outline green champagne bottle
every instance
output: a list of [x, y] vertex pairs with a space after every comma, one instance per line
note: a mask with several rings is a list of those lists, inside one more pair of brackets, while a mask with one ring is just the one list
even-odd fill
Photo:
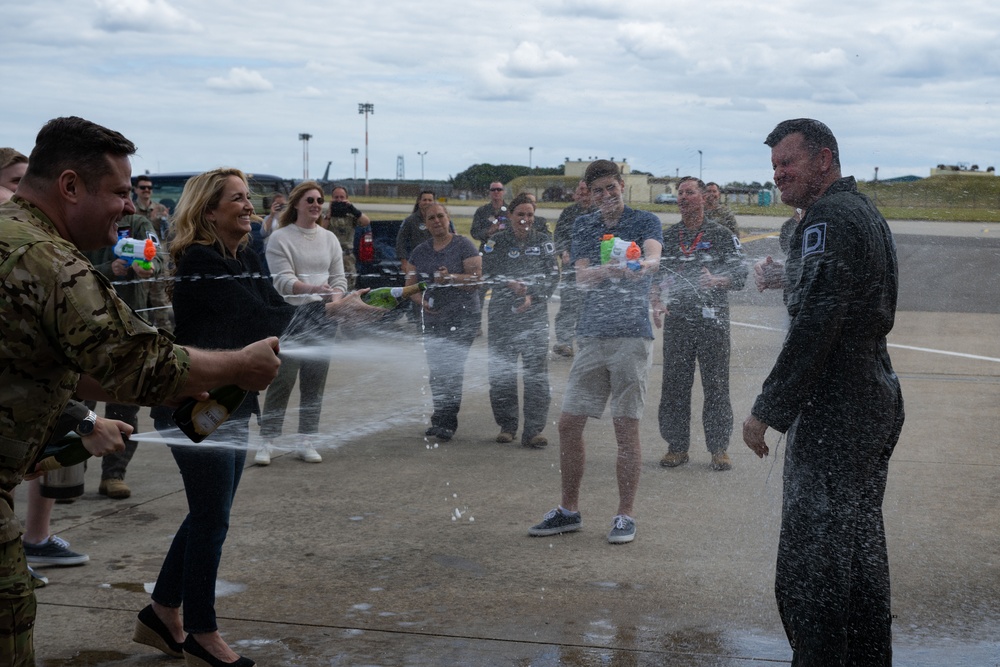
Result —
[[67, 438], [68, 443], [60, 446], [48, 446], [43, 449], [35, 463], [29, 470], [36, 470], [42, 472], [48, 472], [63, 468], [67, 468], [89, 459], [92, 455], [84, 446], [81, 438]]
[[235, 385], [228, 385], [209, 391], [209, 400], [199, 401], [190, 398], [174, 411], [172, 418], [178, 428], [194, 442], [199, 443], [216, 430], [242, 403], [249, 392]]
[[415, 284], [404, 287], [384, 287], [375, 289], [370, 291], [361, 297], [364, 302], [370, 305], [386, 309], [391, 310], [407, 302], [412, 295], [426, 290], [426, 282], [420, 282]]

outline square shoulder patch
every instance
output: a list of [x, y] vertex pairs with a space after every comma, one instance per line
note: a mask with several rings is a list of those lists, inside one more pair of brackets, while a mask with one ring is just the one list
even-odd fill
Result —
[[825, 250], [827, 223], [817, 223], [805, 229], [803, 233], [802, 250], [802, 258], [815, 254], [822, 254]]

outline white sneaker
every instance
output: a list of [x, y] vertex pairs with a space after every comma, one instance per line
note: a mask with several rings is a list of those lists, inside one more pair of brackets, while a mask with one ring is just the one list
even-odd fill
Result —
[[271, 461], [271, 445], [263, 442], [258, 448], [254, 457], [254, 464], [262, 466], [268, 466]]
[[310, 463], [318, 463], [322, 462], [322, 458], [315, 448], [308, 446], [297, 449], [296, 454], [303, 461]]

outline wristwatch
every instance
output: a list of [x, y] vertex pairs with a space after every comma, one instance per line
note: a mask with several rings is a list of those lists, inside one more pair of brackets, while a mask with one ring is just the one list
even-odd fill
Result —
[[86, 417], [83, 418], [74, 429], [75, 432], [82, 437], [89, 435], [94, 431], [98, 415], [90, 409]]

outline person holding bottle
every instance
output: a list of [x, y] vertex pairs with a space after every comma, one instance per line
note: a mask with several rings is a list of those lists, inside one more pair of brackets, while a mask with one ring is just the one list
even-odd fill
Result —
[[[271, 233], [266, 251], [267, 260], [275, 288], [289, 304], [298, 307], [317, 302], [336, 303], [344, 298], [348, 291], [341, 244], [336, 235], [319, 224], [324, 202], [321, 186], [314, 181], [304, 181], [290, 192], [288, 204], [279, 217], [278, 228]], [[308, 463], [319, 463], [323, 459], [316, 449], [321, 408], [329, 367], [328, 357], [316, 358], [287, 357], [282, 354], [282, 368], [266, 394], [261, 426], [262, 443], [255, 456], [255, 464], [269, 466], [274, 441], [281, 433], [289, 398], [298, 378], [300, 391], [299, 426], [300, 441], [296, 450], [297, 457]]]
[[[136, 210], [130, 198], [131, 155], [136, 153], [136, 145], [120, 133], [79, 117], [63, 117], [50, 120], [39, 130], [26, 171], [13, 198], [0, 208], [0, 354], [0, 374], [6, 379], [0, 388], [5, 416], [0, 422], [0, 594], [7, 620], [0, 624], [0, 664], [31, 665], [35, 659], [33, 631], [37, 607], [21, 539], [21, 527], [13, 508], [13, 493], [55, 431], [56, 422], [71, 398], [155, 405], [191, 397], [203, 398], [211, 388], [234, 383], [248, 390], [263, 390], [276, 375], [279, 365], [276, 336], [255, 341], [241, 349], [211, 350], [179, 344], [133, 313], [80, 252], [97, 249], [115, 241], [118, 220]], [[107, 448], [108, 440], [92, 436], [80, 438], [86, 451], [97, 456], [121, 448], [120, 431], [114, 448]]]
[[482, 258], [470, 240], [451, 231], [449, 214], [443, 205], [435, 203], [426, 209], [424, 221], [431, 238], [416, 247], [408, 258], [411, 268], [406, 277], [406, 286], [426, 281], [428, 288], [424, 293], [413, 294], [411, 300], [421, 306], [425, 350], [429, 369], [429, 379], [434, 405], [430, 426], [424, 434], [446, 442], [452, 438], [457, 428], [464, 378], [464, 368], [468, 353], [480, 325], [481, 313], [478, 291], [482, 270]]
[[511, 228], [493, 235], [484, 245], [483, 266], [485, 282], [493, 288], [488, 310], [489, 391], [492, 410], [500, 431], [496, 439], [500, 444], [512, 442], [517, 431], [519, 414], [517, 364], [520, 356], [524, 375], [524, 427], [520, 444], [538, 449], [547, 445], [547, 439], [541, 434], [546, 424], [551, 399], [547, 365], [549, 330], [547, 302], [555, 288], [559, 275], [556, 252], [551, 236], [533, 228], [535, 205], [530, 197], [522, 194], [511, 202]]
[[[189, 179], [179, 202], [174, 220], [175, 234], [170, 250], [176, 268], [173, 298], [177, 340], [225, 350], [265, 336], [286, 335], [296, 309], [274, 289], [268, 277], [261, 274], [257, 254], [248, 246], [253, 207], [245, 174], [237, 169], [217, 169]], [[200, 447], [170, 446], [184, 481], [189, 513], [174, 536], [152, 593], [152, 603], [139, 614], [133, 639], [179, 658], [182, 653], [196, 658], [188, 664], [253, 666], [253, 660], [236, 655], [218, 632], [214, 605], [216, 577], [229, 524], [229, 514], [245, 461], [250, 415], [260, 411], [256, 393], [251, 393]], [[351, 317], [369, 309], [356, 294], [337, 303], [313, 305], [318, 317]], [[213, 442], [227, 445], [212, 447]], [[180, 612], [183, 605], [183, 627]]]

